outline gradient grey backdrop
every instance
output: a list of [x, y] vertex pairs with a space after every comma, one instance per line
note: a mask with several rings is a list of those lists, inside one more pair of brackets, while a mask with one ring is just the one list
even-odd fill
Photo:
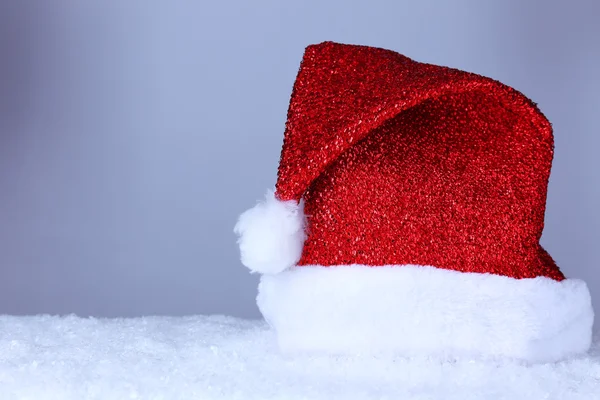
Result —
[[538, 103], [555, 127], [556, 152], [549, 193], [544, 244], [568, 276], [586, 279], [592, 291], [596, 309], [600, 309], [599, 255], [600, 199], [598, 115], [600, 108], [600, 7], [597, 1], [344, 1], [103, 1], [87, 2], [7, 0], [0, 2], [0, 313], [22, 314], [51, 313], [105, 316], [218, 313], [244, 317], [259, 317], [254, 300], [258, 278], [241, 266], [232, 229], [238, 214], [255, 203], [274, 184], [290, 92], [305, 45], [328, 40], [390, 48], [420, 61], [452, 66], [493, 77], [519, 89]]

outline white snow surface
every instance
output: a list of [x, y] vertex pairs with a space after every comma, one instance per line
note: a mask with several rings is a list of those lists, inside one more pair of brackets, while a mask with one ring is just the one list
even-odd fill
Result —
[[131, 319], [96, 319], [71, 316], [0, 316], [0, 399], [166, 399], [206, 400], [217, 399], [430, 399], [463, 400], [600, 399], [600, 350], [597, 336], [591, 351], [587, 354], [557, 363], [528, 365], [521, 362], [495, 359], [481, 360], [476, 359], [396, 358], [367, 356], [341, 357], [305, 355], [284, 356], [279, 353], [274, 334], [263, 321], [252, 321], [220, 316], [170, 317], [151, 317]]

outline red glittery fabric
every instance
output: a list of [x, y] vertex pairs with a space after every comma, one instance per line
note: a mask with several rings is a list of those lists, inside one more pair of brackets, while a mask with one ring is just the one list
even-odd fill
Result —
[[538, 243], [543, 229], [547, 187], [553, 155], [553, 138], [550, 124], [533, 103], [517, 91], [489, 78], [449, 68], [419, 63], [389, 50], [327, 42], [307, 47], [292, 93], [276, 187], [277, 196], [283, 200], [304, 198], [308, 235], [299, 265], [426, 265], [466, 272], [491, 273], [517, 278], [544, 276], [559, 280], [565, 278], [550, 256]]

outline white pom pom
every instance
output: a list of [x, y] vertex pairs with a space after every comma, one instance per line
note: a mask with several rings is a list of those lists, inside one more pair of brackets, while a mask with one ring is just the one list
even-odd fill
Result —
[[239, 236], [238, 242], [240, 249], [242, 263], [252, 271], [264, 274], [276, 274], [296, 264], [300, 259], [306, 235], [305, 230], [305, 218], [302, 200], [299, 204], [294, 201], [281, 201], [276, 198], [273, 191], [268, 191], [265, 200], [259, 203], [254, 207], [241, 214], [233, 231]]

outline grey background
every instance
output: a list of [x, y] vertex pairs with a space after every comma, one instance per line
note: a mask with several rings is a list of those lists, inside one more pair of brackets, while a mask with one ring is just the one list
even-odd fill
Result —
[[544, 244], [568, 276], [587, 280], [592, 292], [596, 309], [600, 309], [599, 244], [600, 164], [597, 114], [600, 107], [600, 7], [598, 1], [353, 1], [162, 1], [28, 2], [0, 1], [0, 313], [21, 314], [41, 313], [116, 316], [204, 314], [218, 313], [251, 318], [259, 316], [254, 300], [258, 278], [241, 266], [232, 229], [238, 214], [255, 203], [274, 184], [289, 96], [305, 45], [330, 40], [390, 48], [420, 61], [446, 65], [493, 77], [515, 87], [537, 102], [555, 127], [556, 152], [549, 191]]

